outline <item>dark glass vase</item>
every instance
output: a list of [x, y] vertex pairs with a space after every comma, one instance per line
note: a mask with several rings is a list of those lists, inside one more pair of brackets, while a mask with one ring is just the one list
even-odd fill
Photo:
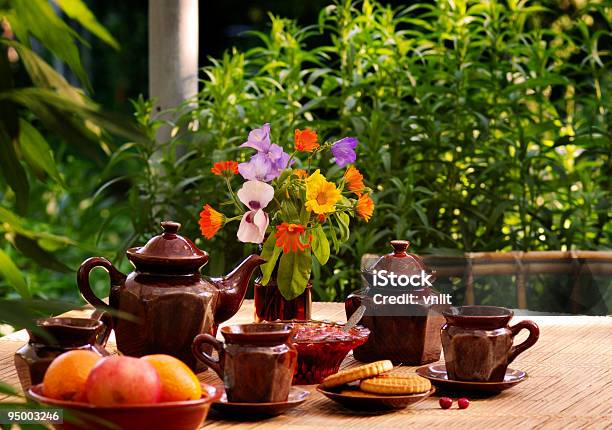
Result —
[[294, 319], [301, 320], [311, 320], [312, 288], [310, 281], [304, 292], [299, 296], [292, 300], [285, 299], [278, 288], [275, 275], [275, 273], [266, 286], [259, 284], [261, 278], [256, 280], [254, 286], [255, 318], [255, 322], [282, 320], [290, 320]]

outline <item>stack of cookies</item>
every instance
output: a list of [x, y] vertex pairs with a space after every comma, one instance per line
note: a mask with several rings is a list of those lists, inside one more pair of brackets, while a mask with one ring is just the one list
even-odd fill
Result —
[[343, 370], [324, 379], [321, 385], [323, 389], [329, 389], [340, 390], [341, 394], [360, 396], [376, 395], [395, 396], [402, 396], [418, 394], [428, 392], [431, 388], [430, 381], [415, 374], [401, 375], [397, 375], [388, 374], [393, 368], [393, 364], [388, 360], [383, 360], [363, 365], [355, 368]]

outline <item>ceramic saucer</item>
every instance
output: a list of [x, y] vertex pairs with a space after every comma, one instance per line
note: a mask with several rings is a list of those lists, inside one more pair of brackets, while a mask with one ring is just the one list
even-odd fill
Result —
[[528, 376], [526, 372], [519, 370], [508, 368], [503, 381], [499, 382], [485, 382], [465, 381], [453, 380], [449, 379], [446, 369], [444, 364], [433, 364], [435, 365], [424, 366], [417, 369], [416, 373], [421, 376], [430, 380], [434, 385], [443, 390], [448, 391], [472, 391], [492, 393], [497, 393], [513, 387], [526, 379]]
[[222, 392], [220, 399], [212, 404], [213, 409], [226, 414], [231, 415], [235, 418], [246, 416], [273, 416], [278, 415], [303, 403], [310, 395], [309, 391], [294, 386], [291, 389], [287, 401], [283, 402], [265, 403], [245, 403], [229, 402], [225, 393], [223, 385], [218, 385], [214, 387]]
[[356, 387], [339, 387], [336, 389], [326, 389], [319, 385], [317, 391], [334, 401], [347, 408], [359, 411], [378, 411], [403, 409], [412, 404], [415, 404], [425, 399], [436, 391], [433, 387], [427, 392], [409, 395], [380, 395], [368, 393], [361, 391]]

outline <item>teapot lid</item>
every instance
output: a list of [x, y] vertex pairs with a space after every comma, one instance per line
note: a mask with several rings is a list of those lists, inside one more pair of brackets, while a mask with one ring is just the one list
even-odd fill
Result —
[[427, 267], [421, 258], [415, 254], [406, 252], [410, 244], [409, 240], [392, 240], [389, 244], [394, 248], [394, 252], [384, 255], [377, 260], [372, 266], [367, 269], [369, 271], [378, 270], [376, 271], [385, 270], [399, 274], [411, 275], [416, 274], [420, 274], [422, 270], [427, 271]]
[[135, 265], [137, 269], [155, 272], [171, 271], [186, 272], [195, 272], [208, 261], [208, 254], [196, 247], [192, 241], [178, 234], [181, 224], [173, 221], [162, 221], [161, 225], [163, 233], [152, 238], [143, 246], [131, 248], [126, 251], [129, 260]]

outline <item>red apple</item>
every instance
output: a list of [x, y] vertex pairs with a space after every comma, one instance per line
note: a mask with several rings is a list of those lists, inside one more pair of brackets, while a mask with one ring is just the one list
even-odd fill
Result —
[[86, 382], [86, 396], [90, 404], [98, 406], [110, 406], [140, 404], [149, 404], [159, 402], [161, 395], [161, 382], [155, 367], [146, 361], [132, 357], [122, 356], [110, 356], [102, 359], [92, 369]]

